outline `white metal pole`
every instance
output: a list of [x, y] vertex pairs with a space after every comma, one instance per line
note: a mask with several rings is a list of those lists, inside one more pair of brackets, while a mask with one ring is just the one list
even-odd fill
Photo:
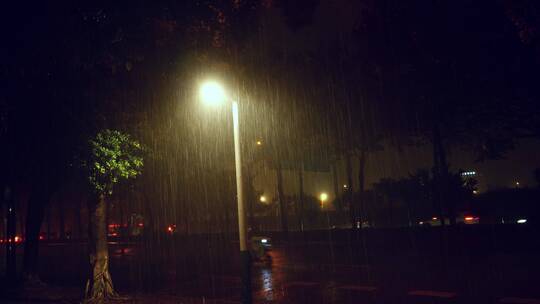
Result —
[[237, 197], [238, 219], [240, 250], [245, 251], [247, 250], [246, 227], [245, 213], [243, 191], [242, 173], [241, 154], [239, 124], [238, 104], [234, 101], [232, 104], [233, 119], [234, 137], [235, 160], [236, 178]]
[[241, 158], [241, 148], [240, 141], [238, 103], [233, 101], [232, 105], [233, 122], [234, 136], [235, 160], [237, 195], [238, 221], [239, 233], [239, 240], [241, 265], [242, 293], [242, 304], [248, 304], [252, 303], [251, 294], [251, 264], [247, 241], [247, 235], [245, 209], [243, 191], [242, 167]]

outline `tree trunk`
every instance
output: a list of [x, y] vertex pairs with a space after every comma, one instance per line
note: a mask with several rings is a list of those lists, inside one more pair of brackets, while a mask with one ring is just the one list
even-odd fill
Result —
[[441, 164], [442, 157], [440, 155], [442, 151], [439, 150], [442, 148], [440, 130], [437, 122], [434, 122], [433, 127], [432, 141], [433, 151], [433, 167], [434, 193], [433, 197], [434, 203], [438, 210], [441, 226], [445, 227], [445, 209], [443, 189], [442, 184], [443, 184], [442, 177], [442, 168], [443, 164]]
[[[445, 208], [446, 215], [449, 219], [450, 226], [454, 226], [456, 224], [455, 201], [450, 201], [449, 186], [449, 178], [450, 176], [449, 167], [446, 156], [446, 152], [441, 136], [439, 133], [437, 145], [438, 145], [438, 153], [440, 169], [439, 172], [440, 176], [441, 190], [441, 201], [443, 208]], [[438, 132], [440, 133], [440, 130], [438, 126]]]
[[[152, 202], [149, 197], [147, 191], [143, 191], [142, 193], [144, 201], [144, 207], [145, 213], [144, 222], [145, 226], [143, 231], [149, 234], [151, 234], [154, 230], [155, 232], [155, 225], [154, 218], [151, 206], [152, 206]], [[188, 224], [187, 229], [187, 233], [189, 234], [190, 233], [189, 228], [190, 227]]]
[[19, 226], [19, 232], [21, 235], [25, 235], [26, 233], [26, 229], [25, 225], [26, 221], [25, 215], [21, 208], [20, 212], [17, 213], [17, 218], [18, 216], [17, 222]]
[[59, 197], [58, 199], [57, 206], [59, 213], [59, 239], [63, 240], [65, 237], [65, 208], [62, 197]]
[[364, 199], [365, 193], [364, 194], [365, 188], [365, 167], [367, 159], [366, 158], [366, 152], [363, 148], [360, 153], [359, 160], [359, 169], [358, 173], [359, 183], [359, 211], [357, 215], [357, 220], [360, 221], [360, 228], [365, 219], [366, 219], [365, 208], [365, 197]]
[[76, 226], [77, 232], [77, 239], [82, 240], [83, 238], [83, 231], [81, 218], [82, 206], [81, 202], [78, 200], [77, 204], [74, 204], [74, 211], [75, 221], [74, 226]]
[[254, 231], [255, 229], [254, 214], [253, 207], [254, 202], [257, 198], [255, 196], [255, 192], [253, 188], [253, 180], [252, 171], [250, 166], [246, 167], [244, 186], [246, 196], [248, 207], [248, 227], [251, 228], [251, 231]]
[[285, 199], [283, 189], [283, 185], [282, 168], [281, 161], [278, 161], [276, 173], [277, 173], [277, 184], [278, 196], [279, 206], [280, 212], [281, 226], [283, 232], [288, 232], [287, 213], [285, 203]]
[[339, 186], [338, 184], [337, 161], [333, 161], [332, 164], [332, 175], [333, 179], [334, 195], [336, 200], [339, 199], [340, 199]]
[[26, 281], [35, 281], [39, 282], [38, 271], [39, 245], [39, 236], [41, 228], [45, 215], [45, 211], [50, 201], [53, 192], [51, 187], [41, 185], [37, 185], [32, 191], [28, 204], [26, 222], [24, 252], [23, 272]]
[[440, 132], [440, 128], [439, 123], [435, 122], [433, 128], [433, 142], [432, 140], [433, 148], [434, 170], [434, 178], [436, 190], [435, 196], [437, 197], [441, 220], [441, 224], [445, 226], [445, 217], [448, 217], [450, 225], [455, 225], [456, 219], [454, 204], [455, 202], [448, 201], [449, 195], [448, 190], [449, 174], [450, 176], [449, 169], [446, 157], [446, 153]]
[[47, 224], [46, 229], [47, 240], [51, 240], [51, 216], [52, 218], [51, 209], [52, 207], [50, 203], [46, 208], [46, 220]]
[[346, 159], [346, 165], [347, 183], [347, 187], [345, 195], [346, 200], [349, 206], [349, 213], [351, 226], [353, 229], [356, 225], [355, 214], [355, 208], [353, 200], [353, 187], [352, 166], [351, 157], [347, 152]]
[[16, 209], [11, 188], [7, 184], [4, 189], [3, 194], [4, 201], [6, 205], [6, 229], [6, 235], [7, 239], [6, 250], [6, 275], [10, 284], [16, 282], [16, 245], [15, 241], [16, 231]]
[[90, 199], [88, 204], [89, 214], [89, 241], [90, 277], [87, 282], [86, 286], [84, 303], [102, 303], [108, 299], [119, 297], [114, 290], [112, 280], [109, 271], [109, 266], [107, 242], [106, 219], [107, 208], [104, 194], [100, 194], [95, 201]]
[[299, 169], [299, 176], [298, 174], [299, 180], [299, 209], [298, 213], [299, 219], [299, 227], [300, 231], [304, 231], [304, 181], [303, 174], [304, 169], [303, 162], [302, 162]]

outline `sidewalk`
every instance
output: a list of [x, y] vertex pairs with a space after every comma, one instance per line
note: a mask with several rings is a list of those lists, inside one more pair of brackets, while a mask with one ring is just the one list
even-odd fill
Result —
[[[82, 297], [79, 290], [65, 288], [51, 287], [46, 287], [41, 289], [35, 289], [9, 293], [0, 295], [0, 302], [7, 304], [20, 304], [22, 303], [29, 304], [56, 303], [61, 304], [77, 304], [81, 303]], [[143, 304], [214, 304], [237, 303], [235, 301], [208, 299], [204, 297], [200, 298], [195, 298], [160, 294], [137, 294], [135, 295], [121, 294], [124, 299], [110, 302], [108, 303]]]

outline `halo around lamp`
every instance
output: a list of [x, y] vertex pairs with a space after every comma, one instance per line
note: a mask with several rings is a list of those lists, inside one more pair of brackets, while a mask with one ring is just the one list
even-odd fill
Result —
[[203, 103], [208, 104], [206, 105], [216, 106], [222, 103], [226, 100], [226, 96], [224, 88], [218, 83], [213, 81], [209, 81], [202, 84], [200, 91], [200, 97]]

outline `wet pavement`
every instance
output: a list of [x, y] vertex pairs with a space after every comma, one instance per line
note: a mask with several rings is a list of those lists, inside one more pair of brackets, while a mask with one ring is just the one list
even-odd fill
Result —
[[[507, 303], [540, 304], [540, 291], [537, 287], [540, 276], [540, 266], [537, 250], [483, 252], [464, 251], [467, 255], [438, 256], [435, 251], [415, 250], [398, 250], [387, 247], [380, 250], [375, 247], [352, 246], [349, 242], [308, 242], [291, 241], [278, 243], [269, 253], [273, 263], [254, 262], [252, 271], [254, 303], [345, 303]], [[240, 291], [241, 283], [239, 275], [237, 244], [227, 239], [221, 239], [217, 244], [212, 241], [206, 241], [197, 245], [179, 241], [164, 241], [156, 245], [133, 242], [110, 242], [111, 274], [119, 292], [133, 297], [132, 303], [240, 303]], [[41, 276], [49, 285], [71, 290], [71, 300], [81, 294], [87, 274], [86, 244], [80, 243], [43, 243], [41, 249]]]

